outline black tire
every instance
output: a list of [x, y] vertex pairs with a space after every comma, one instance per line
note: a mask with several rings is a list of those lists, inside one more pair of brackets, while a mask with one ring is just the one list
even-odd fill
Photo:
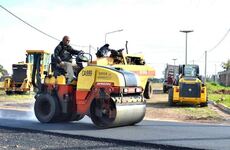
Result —
[[206, 103], [200, 103], [200, 107], [207, 107], [208, 106], [208, 102], [204, 102]]
[[27, 93], [26, 91], [15, 91], [16, 95], [17, 94], [23, 95]]
[[200, 103], [200, 107], [207, 107], [208, 105], [208, 96], [206, 96], [206, 102], [202, 103]]
[[166, 85], [163, 85], [163, 93], [166, 93], [167, 92], [167, 88]]
[[168, 105], [171, 106], [175, 106], [175, 103], [173, 101], [173, 88], [170, 88], [168, 91]]
[[14, 93], [11, 91], [5, 91], [7, 95], [12, 95]]
[[37, 97], [35, 102], [34, 109], [35, 115], [40, 122], [45, 123], [57, 122], [60, 114], [60, 108], [57, 99], [48, 94], [42, 94]]
[[150, 99], [152, 96], [153, 88], [152, 90], [151, 82], [147, 82], [145, 88], [144, 92], [144, 96], [146, 99]]
[[84, 119], [84, 115], [80, 115], [75, 113], [76, 114], [72, 114], [69, 120], [70, 121], [78, 121], [82, 119], [83, 117]]

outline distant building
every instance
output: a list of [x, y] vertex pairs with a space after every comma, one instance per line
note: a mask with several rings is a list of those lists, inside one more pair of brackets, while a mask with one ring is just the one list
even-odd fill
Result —
[[225, 86], [230, 86], [230, 70], [228, 70], [226, 71], [218, 72], [219, 78], [219, 83]]

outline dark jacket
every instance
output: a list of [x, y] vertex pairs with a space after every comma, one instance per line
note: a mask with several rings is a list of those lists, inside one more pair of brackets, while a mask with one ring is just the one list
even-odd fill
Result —
[[60, 42], [58, 46], [55, 48], [54, 53], [54, 57], [57, 62], [58, 63], [62, 62], [60, 61], [72, 62], [72, 56], [73, 54], [78, 55], [79, 51], [80, 52], [82, 51], [75, 50], [69, 45], [64, 45], [63, 42]]

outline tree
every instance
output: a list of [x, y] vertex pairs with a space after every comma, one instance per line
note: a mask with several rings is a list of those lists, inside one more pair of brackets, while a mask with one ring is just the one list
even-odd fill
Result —
[[0, 67], [0, 73], [3, 77], [4, 76], [8, 75], [8, 73], [6, 69], [5, 70], [1, 64]]
[[223, 69], [228, 70], [230, 70], [230, 59], [227, 59], [229, 60], [225, 63], [226, 62], [222, 62], [222, 65]]

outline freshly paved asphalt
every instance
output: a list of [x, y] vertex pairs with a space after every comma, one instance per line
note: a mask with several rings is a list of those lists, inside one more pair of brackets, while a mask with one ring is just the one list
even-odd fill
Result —
[[36, 119], [31, 111], [2, 110], [0, 110], [0, 126], [4, 126], [16, 128], [22, 128], [35, 130], [74, 135], [80, 135], [99, 138], [118, 139], [118, 140], [133, 141], [137, 142], [158, 144], [178, 146], [179, 147], [185, 147], [197, 149], [203, 149], [230, 150], [230, 126], [224, 125], [201, 124], [187, 123], [174, 122], [158, 121], [149, 121], [145, 120], [134, 126], [128, 126], [115, 128], [105, 129], [99, 129], [94, 126], [91, 121], [87, 116], [82, 120], [78, 122], [66, 123], [44, 124], [39, 123]]

